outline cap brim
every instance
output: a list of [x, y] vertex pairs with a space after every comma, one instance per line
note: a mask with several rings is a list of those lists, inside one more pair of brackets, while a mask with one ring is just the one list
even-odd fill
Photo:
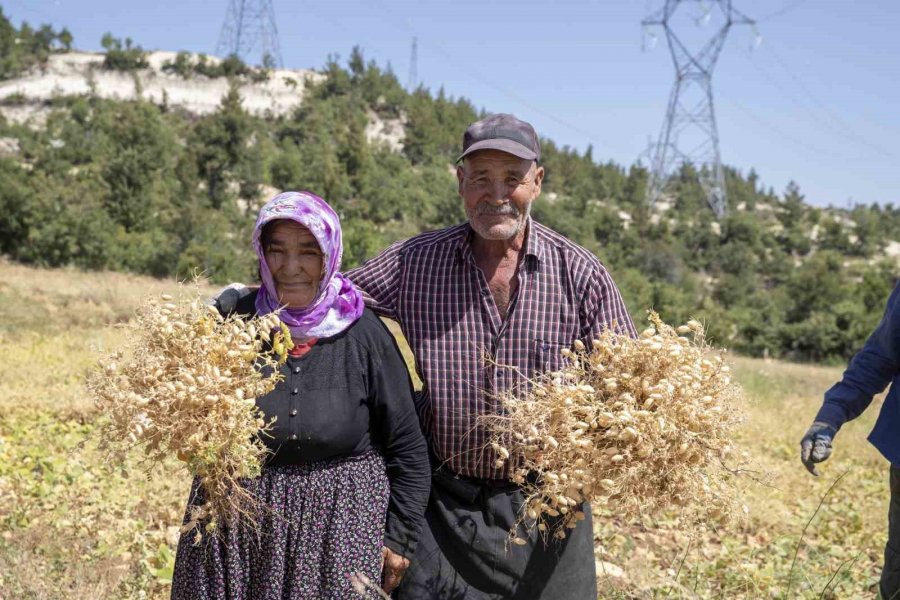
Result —
[[525, 146], [515, 141], [503, 138], [495, 138], [477, 142], [468, 147], [457, 159], [457, 163], [465, 157], [475, 152], [483, 150], [496, 150], [511, 154], [520, 158], [531, 160], [537, 160], [537, 154]]

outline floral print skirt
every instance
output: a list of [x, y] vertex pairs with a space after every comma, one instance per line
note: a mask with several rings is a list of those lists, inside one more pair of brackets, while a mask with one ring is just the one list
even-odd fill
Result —
[[[381, 554], [389, 495], [389, 487], [384, 460], [375, 450], [359, 456], [322, 461], [306, 465], [265, 466], [261, 476], [250, 483], [250, 487], [267, 508], [259, 520], [259, 533], [246, 528], [223, 529], [216, 535], [204, 535], [202, 541], [195, 545], [190, 531], [180, 538], [176, 557], [171, 598], [175, 600], [318, 600], [359, 598], [352, 590], [349, 575], [360, 571], [377, 584], [381, 579]], [[196, 481], [188, 504], [202, 503]]]

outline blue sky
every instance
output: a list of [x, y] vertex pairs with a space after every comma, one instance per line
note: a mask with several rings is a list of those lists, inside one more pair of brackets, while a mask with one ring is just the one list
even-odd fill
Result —
[[[354, 44], [382, 65], [390, 63], [402, 82], [408, 79], [412, 35], [418, 36], [418, 78], [425, 86], [469, 99], [491, 112], [512, 112], [533, 123], [541, 135], [581, 150], [593, 143], [595, 160], [632, 164], [659, 133], [674, 75], [671, 59], [661, 35], [655, 47], [642, 52], [642, 19], [661, 4], [661, 0], [571, 0], [556, 2], [496, 0], [415, 1], [409, 0], [273, 0], [285, 67], [312, 68], [323, 66], [329, 53], [347, 57]], [[762, 44], [752, 50], [757, 35], [748, 27], [733, 27], [714, 74], [714, 88], [723, 162], [746, 172], [753, 167], [764, 184], [780, 192], [794, 179], [810, 203], [845, 207], [852, 203], [900, 203], [900, 47], [894, 39], [900, 30], [900, 3], [895, 0], [735, 0], [734, 6], [757, 21]], [[154, 2], [114, 0], [18, 0], [1, 2], [12, 20], [68, 26], [79, 49], [96, 50], [104, 32], [131, 37], [145, 48], [213, 53], [226, 12], [227, 0], [158, 0]], [[687, 21], [690, 36], [710, 33]]]

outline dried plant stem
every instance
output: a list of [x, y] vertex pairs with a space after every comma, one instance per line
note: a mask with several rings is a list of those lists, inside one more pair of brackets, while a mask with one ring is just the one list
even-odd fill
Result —
[[669, 598], [675, 586], [678, 582], [679, 577], [681, 572], [688, 557], [693, 544], [694, 538], [693, 536], [688, 540], [688, 544], [685, 550], [684, 554], [679, 562], [678, 568], [673, 578], [673, 583], [667, 591], [665, 598]]
[[849, 572], [862, 555], [862, 550], [853, 557], [854, 558], [844, 560], [832, 574], [820, 594], [820, 600], [824, 600], [829, 591], [834, 592], [840, 584], [840, 582], [836, 583], [833, 589], [829, 590], [829, 589], [845, 566], [849, 565], [847, 569]]
[[800, 537], [796, 546], [788, 576], [788, 580], [787, 589], [785, 594], [785, 598], [789, 598], [792, 589], [794, 572], [799, 552], [804, 540], [806, 533], [812, 522], [815, 518], [829, 495], [836, 486], [850, 471], [845, 471], [833, 481], [825, 492], [820, 498], [817, 507], [806, 523], [801, 533]]
[[355, 592], [361, 597], [365, 598], [368, 594], [368, 592], [372, 592], [384, 600], [391, 600], [390, 596], [379, 586], [373, 582], [362, 572], [357, 572], [350, 575], [351, 585]]

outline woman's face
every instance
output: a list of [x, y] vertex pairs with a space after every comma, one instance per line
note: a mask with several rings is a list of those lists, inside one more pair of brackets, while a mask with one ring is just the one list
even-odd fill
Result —
[[324, 257], [318, 242], [310, 231], [304, 226], [294, 221], [285, 219], [273, 222], [264, 251], [264, 256], [275, 283], [279, 302], [290, 308], [304, 308], [316, 298], [324, 271]]

